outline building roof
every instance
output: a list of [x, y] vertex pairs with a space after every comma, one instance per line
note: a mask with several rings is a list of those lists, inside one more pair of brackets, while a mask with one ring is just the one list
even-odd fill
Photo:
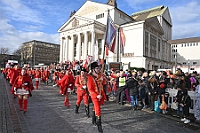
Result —
[[169, 40], [168, 43], [173, 44], [187, 43], [194, 42], [200, 42], [200, 37], [195, 37], [191, 38], [186, 38], [173, 40]]
[[36, 40], [32, 40], [32, 41], [25, 42], [22, 44], [27, 44], [33, 42], [37, 42], [49, 44], [55, 45], [59, 45], [61, 44], [57, 44], [49, 42], [45, 42]]
[[145, 10], [138, 12], [133, 13], [131, 16], [137, 21], [145, 20], [146, 19], [161, 15], [164, 13], [167, 8], [168, 7], [164, 7], [163, 5], [161, 6], [160, 6], [153, 8]]

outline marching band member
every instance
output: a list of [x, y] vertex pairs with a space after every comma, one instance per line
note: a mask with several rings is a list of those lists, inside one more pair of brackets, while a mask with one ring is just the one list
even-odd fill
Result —
[[39, 83], [41, 77], [41, 73], [39, 69], [40, 68], [36, 68], [34, 77], [36, 84], [36, 89], [38, 89]]
[[32, 79], [30, 77], [26, 72], [26, 69], [23, 68], [20, 75], [17, 77], [12, 87], [12, 91], [17, 95], [18, 95], [18, 101], [20, 108], [21, 112], [23, 109], [22, 105], [24, 102], [24, 114], [27, 111], [28, 99], [29, 96], [31, 96], [31, 93], [34, 88], [32, 83]]
[[75, 85], [77, 89], [76, 91], [77, 95], [76, 107], [75, 112], [76, 113], [78, 114], [80, 112], [78, 112], [80, 105], [81, 101], [84, 100], [84, 102], [86, 114], [87, 117], [90, 117], [89, 112], [88, 96], [87, 83], [87, 73], [86, 69], [82, 68], [80, 74], [81, 75], [76, 76]]
[[71, 70], [67, 70], [65, 73], [65, 74], [62, 79], [57, 82], [58, 83], [52, 86], [56, 86], [58, 85], [60, 86], [60, 90], [61, 90], [63, 95], [65, 95], [64, 104], [65, 106], [70, 107], [69, 98], [69, 94], [73, 88], [74, 86], [74, 79], [71, 73]]
[[106, 96], [104, 91], [104, 87], [105, 83], [104, 79], [101, 73], [100, 74], [100, 69], [97, 62], [93, 62], [92, 64], [91, 62], [91, 72], [89, 76], [88, 75], [88, 80], [87, 84], [88, 90], [90, 94], [92, 101], [94, 105], [93, 112], [94, 116], [93, 114], [92, 122], [93, 124], [98, 126], [98, 131], [101, 133], [103, 132], [101, 122], [101, 110], [100, 105], [103, 104], [104, 104], [104, 100], [106, 100]]

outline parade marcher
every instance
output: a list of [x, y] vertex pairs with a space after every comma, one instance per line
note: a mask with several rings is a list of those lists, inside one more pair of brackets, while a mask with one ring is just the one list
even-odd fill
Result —
[[79, 114], [78, 113], [80, 112], [78, 112], [80, 105], [81, 101], [84, 100], [85, 109], [87, 117], [90, 117], [89, 112], [89, 106], [88, 99], [89, 97], [87, 87], [87, 73], [86, 69], [82, 68], [81, 71], [80, 75], [76, 76], [75, 84], [77, 91], [76, 89], [77, 97], [76, 106], [75, 113]]
[[36, 89], [38, 89], [39, 84], [41, 77], [41, 73], [39, 69], [40, 68], [36, 68], [35, 72], [34, 79], [36, 83]]
[[101, 110], [100, 105], [103, 104], [104, 104], [104, 100], [106, 100], [106, 97], [103, 86], [104, 86], [104, 82], [105, 82], [103, 77], [102, 76], [100, 72], [100, 67], [99, 67], [97, 62], [93, 62], [92, 64], [91, 62], [91, 72], [89, 76], [88, 77], [88, 83], [87, 81], [88, 90], [90, 94], [92, 101], [94, 105], [93, 113], [96, 115], [93, 115], [92, 122], [93, 124], [98, 126], [98, 131], [102, 133], [103, 132], [101, 122]]
[[26, 69], [23, 68], [20, 75], [17, 77], [12, 87], [12, 92], [14, 92], [17, 96], [18, 94], [18, 100], [21, 112], [23, 109], [22, 105], [24, 104], [24, 114], [27, 110], [28, 100], [29, 96], [31, 96], [31, 93], [34, 88], [32, 83], [32, 79], [30, 77], [26, 72]]
[[43, 73], [42, 80], [44, 82], [47, 84], [48, 84], [48, 82], [50, 74], [50, 72], [48, 66], [44, 71]]
[[70, 93], [74, 85], [74, 79], [71, 73], [71, 70], [66, 70], [65, 75], [61, 78], [63, 79], [61, 79], [57, 82], [58, 83], [52, 86], [58, 86], [56, 85], [60, 86], [60, 90], [62, 91], [62, 95], [63, 95], [65, 96], [64, 101], [64, 105], [68, 107], [70, 107], [69, 98], [69, 91]]
[[194, 115], [196, 119], [195, 121], [198, 123], [200, 123], [200, 79], [198, 79], [199, 84], [197, 86], [195, 90], [197, 99], [196, 104], [194, 106]]

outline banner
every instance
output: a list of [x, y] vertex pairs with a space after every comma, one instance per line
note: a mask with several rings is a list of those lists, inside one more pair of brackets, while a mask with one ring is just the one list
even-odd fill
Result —
[[113, 22], [109, 15], [108, 15], [106, 33], [106, 37], [105, 41], [106, 39], [106, 44], [110, 51], [114, 53], [115, 53], [115, 41], [114, 41], [116, 37], [117, 30], [116, 30]]

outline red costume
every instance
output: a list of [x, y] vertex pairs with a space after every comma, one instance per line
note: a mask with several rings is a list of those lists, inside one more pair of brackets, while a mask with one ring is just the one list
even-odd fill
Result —
[[68, 93], [71, 92], [71, 91], [74, 87], [74, 82], [75, 84], [74, 80], [74, 76], [73, 78], [72, 74], [70, 74], [70, 70], [69, 72], [68, 70], [62, 79], [58, 81], [57, 85], [61, 86], [60, 87], [60, 93], [64, 95], [65, 95], [64, 104], [64, 105], [69, 107], [70, 106], [69, 102]]
[[48, 80], [50, 75], [50, 72], [48, 68], [47, 69], [43, 71], [43, 74], [42, 81], [46, 82], [46, 84], [48, 84]]
[[87, 75], [83, 73], [87, 72], [86, 71], [85, 69], [82, 69], [81, 74], [77, 76], [76, 77], [75, 85], [77, 90], [76, 89], [77, 97], [76, 106], [75, 113], [79, 113], [78, 110], [80, 106], [81, 101], [84, 99], [85, 109], [87, 117], [91, 117], [89, 115], [89, 108], [88, 99], [89, 97], [87, 87]]
[[[34, 88], [32, 82], [32, 80], [28, 74], [24, 74], [26, 75], [19, 75], [16, 79], [12, 87], [11, 93], [15, 93], [13, 92], [15, 91], [17, 95], [24, 95], [29, 94], [29, 96]], [[24, 103], [24, 112], [26, 112], [27, 111], [28, 99], [22, 99], [24, 98], [20, 99], [20, 97], [18, 100], [20, 108], [21, 111], [22, 109], [22, 103]], [[22, 92], [22, 91], [26, 93], [25, 94], [23, 93]], [[20, 90], [19, 92], [17, 91]]]
[[87, 84], [88, 90], [90, 94], [93, 104], [94, 104], [93, 113], [92, 123], [98, 127], [98, 131], [102, 133], [103, 132], [101, 122], [101, 110], [100, 105], [103, 104], [106, 99], [106, 96], [104, 90], [104, 86], [106, 83], [105, 77], [104, 75], [100, 73], [100, 70], [97, 62], [93, 62], [92, 64], [91, 62], [91, 75], [88, 76], [88, 80]]
[[36, 89], [38, 89], [39, 83], [41, 77], [41, 73], [40, 70], [36, 69], [38, 70], [35, 70], [35, 73], [34, 78], [36, 82]]

